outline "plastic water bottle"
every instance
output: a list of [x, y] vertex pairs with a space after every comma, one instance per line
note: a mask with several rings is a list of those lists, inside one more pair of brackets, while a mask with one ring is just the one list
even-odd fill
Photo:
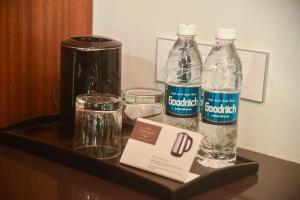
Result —
[[200, 86], [201, 80], [202, 60], [197, 44], [194, 38], [196, 33], [194, 24], [179, 24], [177, 27], [177, 32], [178, 38], [170, 52], [167, 63], [166, 68], [167, 77], [165, 83], [165, 123], [190, 130], [197, 130], [199, 113], [200, 108], [199, 108], [201, 99], [200, 98], [201, 91]]
[[203, 133], [204, 137], [200, 146], [197, 157], [200, 164], [207, 167], [216, 168], [224, 167], [235, 163], [237, 146], [236, 144], [237, 136], [237, 121], [239, 105], [239, 100], [242, 82], [242, 73], [241, 62], [235, 48], [233, 43], [235, 39], [235, 29], [228, 29], [218, 28], [216, 36], [216, 43], [209, 54], [205, 62], [202, 73], [202, 81], [201, 85], [203, 93], [203, 98], [202, 121], [199, 130]]

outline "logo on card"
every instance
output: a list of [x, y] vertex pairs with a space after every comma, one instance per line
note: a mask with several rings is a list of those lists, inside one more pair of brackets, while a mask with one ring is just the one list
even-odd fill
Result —
[[136, 121], [134, 128], [130, 137], [133, 139], [143, 142], [148, 143], [154, 145], [156, 144], [158, 137], [162, 128], [162, 127], [157, 126], [139, 121]]
[[184, 154], [182, 153], [188, 152], [191, 148], [193, 143], [193, 139], [186, 133], [182, 132], [177, 134], [177, 137], [174, 143], [171, 151], [171, 155], [175, 156], [176, 157], [180, 157]]

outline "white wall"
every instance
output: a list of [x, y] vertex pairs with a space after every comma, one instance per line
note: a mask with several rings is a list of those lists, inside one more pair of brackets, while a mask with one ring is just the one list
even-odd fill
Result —
[[241, 102], [239, 120], [239, 146], [245, 148], [300, 163], [300, 52], [300, 0], [185, 0], [108, 0], [94, 0], [94, 11], [93, 30], [94, 34], [106, 35], [119, 40], [123, 43], [123, 62], [122, 87], [142, 86], [155, 87], [155, 66], [156, 38], [160, 35], [168, 35], [173, 36], [176, 32], [176, 23], [196, 23], [198, 35], [197, 42], [214, 44], [214, 34], [217, 26], [237, 28], [237, 36], [236, 47], [245, 49], [266, 51], [270, 53], [269, 68], [268, 72], [266, 98], [265, 103], [261, 104], [245, 101]]

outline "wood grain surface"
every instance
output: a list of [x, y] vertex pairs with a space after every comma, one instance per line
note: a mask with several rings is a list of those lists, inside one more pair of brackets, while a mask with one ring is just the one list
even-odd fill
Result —
[[52, 100], [52, 91], [55, 84], [57, 85], [59, 80], [60, 52], [60, 42], [64, 39], [73, 35], [91, 34], [92, 30], [92, 0], [1, 0], [0, 3], [0, 125], [7, 124], [31, 117], [56, 113], [57, 110]]

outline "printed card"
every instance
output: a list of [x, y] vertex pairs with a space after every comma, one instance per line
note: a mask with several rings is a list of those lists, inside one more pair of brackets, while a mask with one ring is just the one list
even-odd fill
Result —
[[139, 118], [136, 123], [124, 151], [120, 161], [123, 164], [129, 165], [138, 168], [160, 175], [182, 182], [186, 182], [198, 176], [189, 172], [193, 162], [202, 138], [202, 134], [152, 121], [141, 118]]

